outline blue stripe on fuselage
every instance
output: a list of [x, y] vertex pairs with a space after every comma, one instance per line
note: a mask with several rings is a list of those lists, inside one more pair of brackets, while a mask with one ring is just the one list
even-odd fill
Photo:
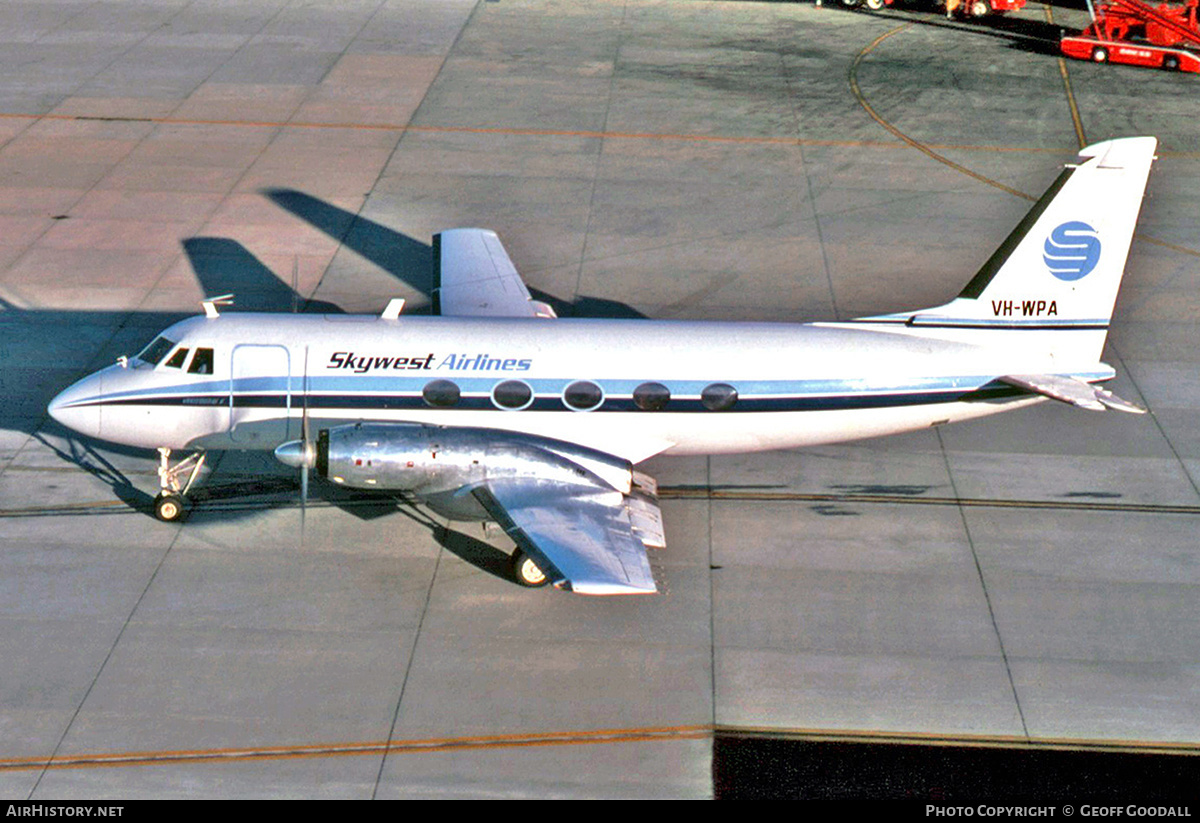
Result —
[[[728, 381], [738, 390], [739, 399], [731, 411], [823, 410], [889, 407], [992, 397], [1010, 397], [1025, 393], [984, 375], [917, 378], [891, 384], [859, 379], [764, 380]], [[231, 404], [240, 408], [285, 408], [290, 391], [293, 409], [304, 403], [301, 387], [307, 385], [307, 406], [324, 409], [389, 410], [410, 408], [429, 409], [421, 394], [430, 377], [325, 376], [305, 378], [293, 376], [237, 378]], [[230, 405], [229, 379], [201, 383], [147, 388], [115, 392], [76, 402], [71, 406], [130, 405], [209, 407]], [[532, 387], [535, 399], [528, 409], [542, 411], [575, 411], [564, 406], [561, 395], [576, 378], [537, 378], [524, 381]], [[498, 410], [491, 402], [491, 390], [501, 379], [465, 377], [455, 380], [463, 396], [457, 405], [443, 409]], [[648, 380], [613, 379], [595, 381], [606, 395], [603, 405], [594, 411], [637, 411], [631, 397], [635, 388]], [[702, 390], [716, 381], [660, 381], [671, 390], [671, 401], [663, 411], [707, 411], [699, 400]], [[1076, 376], [1091, 381], [1113, 377], [1108, 371]]]

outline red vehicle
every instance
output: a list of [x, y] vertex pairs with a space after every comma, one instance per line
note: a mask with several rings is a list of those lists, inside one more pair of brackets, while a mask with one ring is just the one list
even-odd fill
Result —
[[1200, 57], [1190, 51], [1111, 41], [1104, 41], [1084, 36], [1062, 37], [1061, 50], [1065, 56], [1098, 62], [1111, 62], [1155, 68], [1200, 73]]
[[1060, 43], [1061, 52], [1073, 58], [1200, 73], [1200, 54], [1191, 49], [1200, 45], [1200, 26], [1197, 21], [1197, 12], [1200, 0], [1188, 0], [1182, 5], [1163, 4], [1153, 7], [1138, 0], [1112, 0], [1097, 4], [1093, 11], [1093, 23], [1079, 35], [1063, 37]]
[[970, 17], [983, 17], [992, 14], [999, 14], [1022, 9], [1026, 5], [1026, 0], [969, 0], [963, 5]]
[[[1027, 0], [967, 0], [961, 7], [964, 12], [970, 16], [975, 18], [1018, 10], [1025, 6]], [[843, 5], [852, 8], [865, 7], [877, 11], [894, 4], [898, 0], [842, 0]]]

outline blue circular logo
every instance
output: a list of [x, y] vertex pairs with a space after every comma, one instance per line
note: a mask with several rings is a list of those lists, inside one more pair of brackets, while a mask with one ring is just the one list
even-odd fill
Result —
[[1055, 228], [1045, 240], [1043, 261], [1053, 276], [1064, 281], [1074, 281], [1082, 278], [1091, 272], [1098, 263], [1101, 251], [1101, 244], [1096, 231], [1088, 224], [1078, 221], [1068, 221]]

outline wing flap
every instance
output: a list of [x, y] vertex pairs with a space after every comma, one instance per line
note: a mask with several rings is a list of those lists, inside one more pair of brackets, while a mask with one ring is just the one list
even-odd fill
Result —
[[665, 534], [661, 511], [656, 501], [639, 494], [628, 497], [629, 518], [635, 535], [647, 548], [665, 548]]
[[626, 497], [618, 492], [600, 490], [593, 486], [553, 485], [543, 482], [515, 479], [503, 481], [490, 481], [471, 492], [520, 547], [532, 557], [557, 586], [582, 594], [602, 595], [654, 593], [658, 590], [643, 542], [635, 532]]
[[533, 299], [495, 232], [483, 229], [463, 228], [444, 231], [434, 237], [434, 286], [435, 308], [438, 314], [445, 316], [511, 317], [555, 317], [553, 310], [545, 303]]
[[1124, 412], [1141, 414], [1147, 412], [1144, 408], [1130, 401], [1125, 400], [1105, 389], [1076, 378], [1057, 375], [1038, 374], [1034, 375], [1008, 375], [998, 378], [1001, 382], [1085, 409], [1101, 411], [1110, 409]]

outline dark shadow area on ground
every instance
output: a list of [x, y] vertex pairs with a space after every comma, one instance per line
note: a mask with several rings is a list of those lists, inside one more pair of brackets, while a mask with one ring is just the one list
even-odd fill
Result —
[[[275, 203], [366, 259], [409, 287], [430, 297], [434, 286], [432, 247], [428, 244], [362, 216], [353, 214], [303, 192], [281, 188], [264, 189], [263, 194]], [[550, 305], [560, 317], [641, 318], [645, 316], [627, 304], [602, 298], [580, 296], [572, 303], [533, 288], [529, 288], [532, 297]]]

